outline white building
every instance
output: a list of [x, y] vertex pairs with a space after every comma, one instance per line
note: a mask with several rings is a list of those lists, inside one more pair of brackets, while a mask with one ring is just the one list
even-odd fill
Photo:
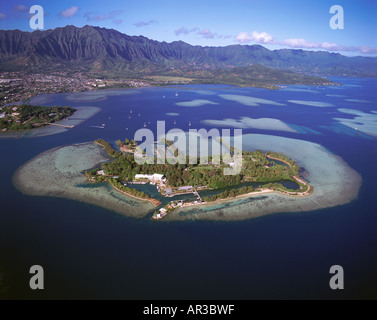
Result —
[[165, 175], [159, 174], [148, 175], [146, 174], [136, 174], [135, 176], [135, 180], [143, 179], [147, 179], [152, 182], [165, 182], [166, 180], [167, 179], [163, 176]]

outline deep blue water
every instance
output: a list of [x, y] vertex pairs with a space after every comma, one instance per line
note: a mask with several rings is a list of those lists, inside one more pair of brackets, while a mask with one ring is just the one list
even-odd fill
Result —
[[[214, 95], [199, 94], [183, 88], [154, 88], [139, 90], [139, 94], [111, 96], [107, 101], [73, 103], [64, 100], [65, 95], [54, 95], [54, 101], [45, 105], [98, 106], [103, 111], [67, 133], [34, 139], [0, 140], [1, 153], [0, 158], [0, 272], [3, 276], [4, 298], [112, 298], [135, 299], [249, 299], [272, 298], [377, 298], [377, 223], [376, 170], [377, 140], [338, 123], [333, 118], [351, 118], [355, 116], [339, 113], [338, 108], [356, 109], [364, 112], [377, 111], [377, 79], [335, 78], [346, 85], [340, 87], [310, 88], [311, 92], [282, 90], [272, 91], [261, 89], [212, 86], [194, 86], [206, 90], [212, 87]], [[167, 130], [176, 127], [187, 130], [189, 120], [194, 128], [212, 128], [199, 122], [205, 119], [222, 120], [226, 118], [240, 119], [242, 117], [262, 118], [267, 117], [279, 119], [297, 129], [301, 134], [278, 131], [243, 129], [244, 133], [271, 134], [317, 142], [343, 158], [350, 166], [361, 174], [363, 182], [358, 199], [346, 205], [312, 212], [300, 213], [282, 213], [247, 221], [226, 223], [210, 222], [157, 223], [146, 219], [139, 220], [131, 219], [91, 205], [62, 199], [24, 196], [12, 186], [12, 176], [18, 167], [40, 153], [53, 147], [103, 138], [113, 142], [120, 138], [133, 138], [133, 132], [150, 120], [152, 130], [157, 120], [167, 120]], [[287, 104], [287, 107], [264, 105], [260, 107], [252, 107], [221, 99], [218, 94], [248, 95]], [[36, 264], [43, 265], [45, 272], [45, 291], [36, 292], [29, 290], [29, 268]], [[343, 266], [345, 273], [345, 291], [332, 291], [329, 287], [329, 268], [336, 264]], [[173, 102], [194, 100], [207, 99], [220, 104], [193, 108], [178, 107]], [[288, 100], [306, 100], [332, 103], [335, 107], [321, 108], [287, 103]], [[344, 99], [361, 99], [371, 103], [356, 103]], [[291, 88], [309, 90], [307, 86], [292, 86]], [[105, 123], [106, 129], [91, 128]], [[174, 117], [165, 115], [172, 112], [181, 114]], [[129, 121], [128, 116], [132, 108], [134, 116]]]

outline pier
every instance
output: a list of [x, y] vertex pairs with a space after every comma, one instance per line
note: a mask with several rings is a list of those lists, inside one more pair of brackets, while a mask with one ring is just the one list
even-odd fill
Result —
[[197, 192], [199, 191], [195, 191], [194, 193], [198, 198], [201, 202], [204, 202], [199, 193]]
[[74, 128], [74, 125], [68, 126], [69, 125], [64, 125], [52, 123], [46, 123], [46, 125], [51, 125], [60, 127], [69, 128], [71, 129]]

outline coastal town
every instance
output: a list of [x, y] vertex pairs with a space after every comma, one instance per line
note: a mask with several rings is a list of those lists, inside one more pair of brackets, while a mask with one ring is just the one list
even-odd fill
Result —
[[76, 73], [61, 71], [47, 74], [39, 73], [9, 72], [0, 72], [0, 105], [8, 105], [14, 103], [27, 102], [32, 98], [42, 94], [67, 93], [73, 93], [103, 89], [118, 88], [142, 88], [162, 85], [187, 84], [188, 82], [180, 78], [168, 77], [150, 77], [143, 79], [128, 79], [98, 78], [79, 72]]
[[72, 76], [69, 72], [65, 72], [56, 72], [53, 74], [45, 74], [33, 73], [27, 74], [20, 72], [4, 72], [0, 73], [0, 105], [9, 104], [19, 102], [25, 102], [34, 97], [42, 94], [65, 93], [71, 93], [87, 91], [98, 89], [115, 88], [129, 88], [150, 87], [149, 83], [143, 81], [131, 80], [107, 80], [91, 78], [81, 73], [76, 73]]

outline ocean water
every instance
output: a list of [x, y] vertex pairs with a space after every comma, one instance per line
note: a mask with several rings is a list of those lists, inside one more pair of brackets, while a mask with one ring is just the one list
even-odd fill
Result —
[[[36, 138], [0, 139], [1, 154], [0, 159], [0, 298], [51, 298], [196, 299], [328, 298], [332, 299], [355, 298], [377, 298], [377, 199], [375, 195], [377, 172], [375, 165], [377, 154], [377, 98], [376, 93], [377, 79], [333, 78], [345, 85], [334, 87], [289, 86], [278, 91], [253, 88], [208, 85], [132, 90], [113, 90], [73, 95], [61, 94], [38, 97], [36, 102], [46, 106], [67, 105], [74, 107], [96, 107], [102, 110], [70, 131]], [[347, 205], [304, 213], [280, 213], [241, 222], [194, 221], [157, 223], [148, 219], [132, 219], [89, 204], [48, 197], [32, 197], [21, 194], [12, 184], [12, 177], [17, 168], [42, 152], [55, 147], [103, 138], [113, 143], [118, 139], [132, 138], [135, 131], [146, 126], [155, 132], [157, 120], [166, 120], [166, 129], [178, 128], [183, 129], [242, 128], [244, 134], [255, 133], [299, 139], [317, 143], [339, 156], [361, 175], [363, 180], [358, 198]], [[45, 290], [36, 292], [29, 289], [29, 268], [33, 265], [42, 265], [45, 271]], [[345, 291], [332, 291], [329, 286], [329, 268], [334, 265], [341, 265], [345, 272]]]

